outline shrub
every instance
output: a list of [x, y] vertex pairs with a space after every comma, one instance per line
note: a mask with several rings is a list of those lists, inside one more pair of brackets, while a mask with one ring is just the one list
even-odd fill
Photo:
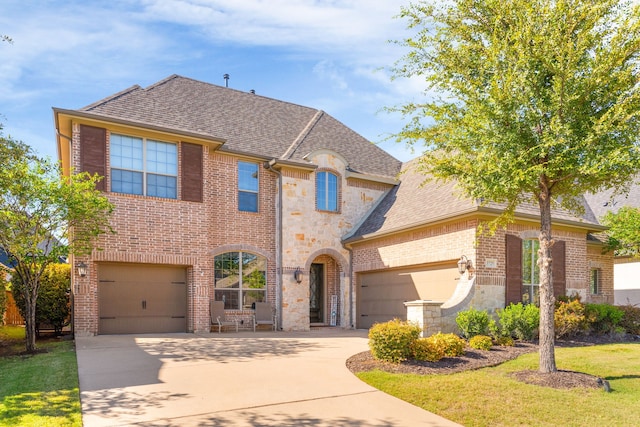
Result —
[[505, 308], [497, 311], [500, 327], [500, 336], [514, 337], [521, 340], [531, 340], [535, 338], [536, 332], [539, 325], [540, 312], [538, 307], [532, 304], [523, 305], [523, 303], [511, 304]]
[[573, 300], [569, 302], [561, 302], [557, 304], [557, 307], [554, 313], [554, 321], [556, 338], [575, 335], [585, 330], [585, 326], [586, 322], [584, 305], [578, 300]]
[[509, 336], [499, 336], [495, 341], [496, 344], [500, 346], [508, 346], [510, 347], [515, 346], [515, 342], [513, 338]]
[[491, 337], [484, 335], [476, 335], [469, 340], [469, 346], [476, 349], [485, 350], [490, 350], [493, 344]]
[[617, 307], [623, 311], [624, 315], [620, 322], [620, 326], [624, 328], [627, 333], [636, 335], [640, 335], [640, 307], [636, 307], [631, 305], [626, 305]]
[[488, 335], [492, 326], [493, 320], [486, 311], [482, 311], [471, 308], [468, 310], [459, 312], [456, 318], [456, 322], [461, 331], [463, 336], [468, 339], [476, 335]]
[[433, 340], [429, 338], [420, 338], [412, 342], [411, 347], [411, 355], [415, 360], [422, 361], [436, 362], [443, 358], [445, 355], [443, 346], [439, 345]]
[[411, 356], [411, 344], [418, 339], [422, 329], [418, 326], [395, 318], [394, 320], [383, 323], [376, 323], [370, 328], [368, 336], [370, 349], [374, 358], [380, 360], [396, 363], [401, 362]]
[[444, 356], [449, 357], [455, 357], [463, 355], [465, 352], [466, 343], [463, 339], [456, 335], [451, 333], [449, 334], [438, 333], [428, 337], [436, 346], [443, 348]]
[[585, 306], [585, 315], [589, 331], [598, 334], [604, 334], [616, 332], [618, 326], [624, 316], [625, 312], [614, 306], [609, 304], [597, 304], [587, 303]]
[[[57, 335], [62, 334], [62, 328], [69, 323], [70, 311], [70, 288], [71, 272], [70, 265], [66, 264], [49, 264], [42, 275], [36, 303], [36, 333], [39, 334], [40, 327], [44, 324], [52, 326]], [[18, 275], [13, 275], [12, 280], [12, 286], [13, 294], [16, 304], [22, 316], [26, 318], [26, 307], [23, 292], [24, 287]]]

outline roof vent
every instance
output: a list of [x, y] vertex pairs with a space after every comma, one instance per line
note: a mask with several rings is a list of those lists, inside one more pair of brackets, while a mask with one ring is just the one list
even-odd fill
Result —
[[250, 92], [251, 94], [255, 94], [256, 93], [254, 89], [251, 89]]
[[225, 87], [229, 88], [228, 87], [228, 83], [230, 76], [230, 75], [225, 73], [223, 76], [223, 77], [225, 81]]

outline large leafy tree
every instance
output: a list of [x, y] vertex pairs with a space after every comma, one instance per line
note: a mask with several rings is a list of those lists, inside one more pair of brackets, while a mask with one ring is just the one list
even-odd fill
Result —
[[556, 372], [554, 339], [551, 247], [554, 243], [551, 231], [551, 213], [553, 206], [579, 210], [579, 198], [586, 191], [594, 192], [611, 187], [624, 190], [640, 166], [638, 139], [640, 132], [640, 89], [638, 56], [640, 52], [640, 14], [637, 6], [610, 0], [452, 0], [444, 2], [417, 2], [402, 8], [400, 16], [406, 19], [413, 35], [398, 43], [408, 48], [408, 53], [394, 65], [394, 77], [417, 77], [426, 79], [428, 87], [424, 102], [411, 102], [389, 109], [401, 112], [408, 122], [396, 137], [411, 144], [423, 143], [425, 148], [419, 165], [428, 179], [455, 180], [464, 195], [482, 201], [504, 203], [506, 208], [497, 225], [512, 221], [515, 208], [522, 203], [536, 203], [540, 211], [540, 372]]
[[624, 206], [616, 212], [608, 212], [603, 216], [601, 220], [609, 229], [607, 232], [607, 243], [608, 249], [615, 251], [616, 255], [623, 256], [627, 256], [640, 257], [640, 209], [635, 207], [628, 206]]
[[26, 350], [33, 353], [36, 349], [36, 302], [41, 281], [48, 265], [52, 264], [71, 253], [80, 255], [90, 253], [99, 235], [111, 231], [109, 220], [113, 207], [103, 194], [94, 188], [99, 177], [81, 173], [61, 178], [59, 165], [38, 157], [26, 144], [0, 134], [0, 248], [5, 251], [14, 267], [13, 274], [18, 276], [22, 284], [22, 297], [25, 303], [26, 341]]

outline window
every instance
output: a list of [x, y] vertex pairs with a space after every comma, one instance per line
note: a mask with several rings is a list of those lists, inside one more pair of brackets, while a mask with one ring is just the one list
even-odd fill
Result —
[[151, 196], [165, 198], [177, 198], [177, 148], [175, 144], [115, 134], [110, 136], [111, 187], [111, 191], [121, 193]]
[[591, 269], [590, 272], [590, 290], [591, 294], [596, 295], [600, 293], [601, 292], [600, 285], [600, 279], [601, 273], [600, 269]]
[[245, 252], [228, 252], [214, 257], [214, 278], [215, 300], [225, 302], [225, 309], [252, 309], [252, 303], [266, 301], [266, 258], [261, 256]]
[[337, 177], [335, 174], [328, 172], [318, 172], [316, 176], [316, 206], [318, 210], [337, 212], [338, 208], [338, 198]]
[[240, 161], [238, 163], [238, 208], [240, 211], [253, 212], [258, 212], [258, 165], [255, 163], [251, 163]]
[[523, 282], [522, 299], [524, 303], [532, 303], [539, 304], [539, 295], [540, 281], [538, 263], [539, 240], [534, 239], [522, 240], [522, 266]]

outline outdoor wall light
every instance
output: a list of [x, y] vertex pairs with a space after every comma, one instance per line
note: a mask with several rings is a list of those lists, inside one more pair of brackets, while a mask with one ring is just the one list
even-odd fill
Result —
[[457, 261], [458, 270], [461, 275], [465, 273], [465, 271], [471, 268], [472, 268], [472, 262], [464, 255], [463, 254], [458, 262]]
[[294, 279], [297, 283], [301, 283], [302, 281], [302, 272], [299, 267], [294, 271]]
[[79, 276], [81, 277], [85, 277], [87, 274], [88, 267], [85, 263], [81, 261], [81, 262], [77, 264], [77, 271]]

